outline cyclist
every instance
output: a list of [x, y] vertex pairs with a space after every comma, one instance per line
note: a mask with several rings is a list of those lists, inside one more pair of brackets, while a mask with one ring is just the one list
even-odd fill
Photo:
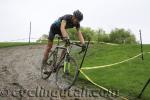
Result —
[[67, 14], [61, 17], [52, 24], [50, 28], [48, 40], [48, 43], [45, 50], [43, 59], [42, 64], [45, 65], [47, 64], [48, 56], [49, 52], [51, 52], [51, 49], [53, 45], [53, 40], [56, 34], [57, 34], [62, 37], [61, 39], [67, 43], [69, 43], [69, 37], [67, 32], [66, 29], [76, 27], [77, 33], [77, 35], [79, 39], [82, 46], [82, 50], [84, 51], [86, 47], [85, 44], [83, 36], [80, 30], [80, 23], [83, 19], [83, 15], [81, 11], [77, 10], [73, 12], [73, 15], [69, 14]]

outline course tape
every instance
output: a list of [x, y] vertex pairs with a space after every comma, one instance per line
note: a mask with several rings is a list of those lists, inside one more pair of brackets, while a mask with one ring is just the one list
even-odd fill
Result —
[[[99, 66], [91, 67], [86, 67], [80, 68], [85, 70], [94, 69], [101, 68], [111, 66], [120, 64], [128, 61], [136, 58], [140, 56], [141, 55], [143, 54], [141, 53], [133, 57], [119, 62], [111, 64]], [[149, 51], [149, 53], [150, 53], [150, 52]]]
[[[97, 84], [93, 81], [80, 69], [79, 71], [82, 73], [85, 78], [93, 84], [106, 91], [107, 91], [112, 94], [116, 96], [118, 95], [114, 93], [106, 88], [101, 86]], [[120, 96], [119, 97], [124, 100], [129, 100], [127, 98]]]
[[[106, 91], [108, 91], [110, 93], [114, 95], [118, 95], [107, 89], [107, 88], [101, 86], [94, 82], [94, 81], [91, 80], [88, 76], [81, 70], [84, 69], [84, 70], [88, 70], [88, 69], [97, 69], [97, 68], [103, 68], [103, 67], [113, 66], [114, 65], [120, 64], [136, 58], [139, 57], [140, 55], [142, 55], [142, 53], [139, 54], [133, 57], [119, 62], [121, 62], [113, 63], [113, 64], [109, 64], [109, 65], [95, 66], [95, 67], [84, 67], [84, 68], [79, 69], [80, 72], [83, 74], [84, 77], [93, 84]], [[121, 96], [118, 96], [124, 100], [129, 100], [126, 98]], [[146, 52], [146, 53], [150, 53], [150, 52]], [[144, 54], [144, 53], [143, 54]]]

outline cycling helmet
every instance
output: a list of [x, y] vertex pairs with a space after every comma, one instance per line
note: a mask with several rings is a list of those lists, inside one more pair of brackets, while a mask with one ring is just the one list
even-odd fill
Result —
[[77, 10], [73, 12], [73, 15], [79, 20], [77, 21], [82, 21], [83, 20], [83, 16], [82, 12], [81, 12], [78, 10]]

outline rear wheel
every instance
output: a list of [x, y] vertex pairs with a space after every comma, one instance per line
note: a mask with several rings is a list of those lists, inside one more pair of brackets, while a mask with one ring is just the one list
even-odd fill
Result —
[[76, 62], [73, 57], [70, 57], [69, 55], [65, 61], [61, 61], [61, 62], [58, 67], [56, 74], [56, 83], [59, 88], [63, 90], [67, 90], [71, 88], [71, 87], [75, 82], [77, 79], [79, 70], [78, 72], [78, 66]]

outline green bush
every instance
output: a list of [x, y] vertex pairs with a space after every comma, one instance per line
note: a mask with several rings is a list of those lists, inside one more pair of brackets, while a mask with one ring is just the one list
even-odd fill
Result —
[[96, 38], [95, 39], [98, 43], [101, 42], [110, 42], [109, 34], [105, 34], [107, 33], [102, 29], [99, 29], [96, 33]]
[[136, 43], [136, 41], [135, 37], [131, 32], [130, 30], [126, 30], [122, 28], [121, 29], [115, 28], [117, 29], [112, 30], [109, 36], [110, 36], [110, 42], [114, 43], [125, 44], [131, 44]]
[[[136, 43], [136, 39], [134, 35], [135, 34], [132, 34], [130, 30], [126, 30], [122, 28], [118, 29], [120, 28], [116, 28], [109, 33], [111, 34], [106, 33], [105, 30], [102, 29], [94, 30], [89, 27], [81, 27], [81, 31], [85, 40], [87, 41], [90, 37], [91, 41], [97, 41], [98, 43], [101, 42], [118, 43], [119, 44], [132, 44]], [[70, 39], [73, 40], [79, 40], [76, 29], [74, 28], [70, 28], [72, 29], [67, 29], [67, 31], [69, 34]], [[46, 42], [47, 40], [48, 35], [44, 34], [36, 41], [39, 42]]]
[[[95, 35], [96, 35], [95, 31], [88, 27], [83, 27], [85, 28], [81, 27], [81, 31], [85, 40], [89, 40], [87, 39], [91, 38], [89, 39], [94, 40]], [[68, 29], [69, 36], [71, 40], [79, 40], [77, 34], [77, 32], [75, 28], [71, 28], [73, 29]]]

